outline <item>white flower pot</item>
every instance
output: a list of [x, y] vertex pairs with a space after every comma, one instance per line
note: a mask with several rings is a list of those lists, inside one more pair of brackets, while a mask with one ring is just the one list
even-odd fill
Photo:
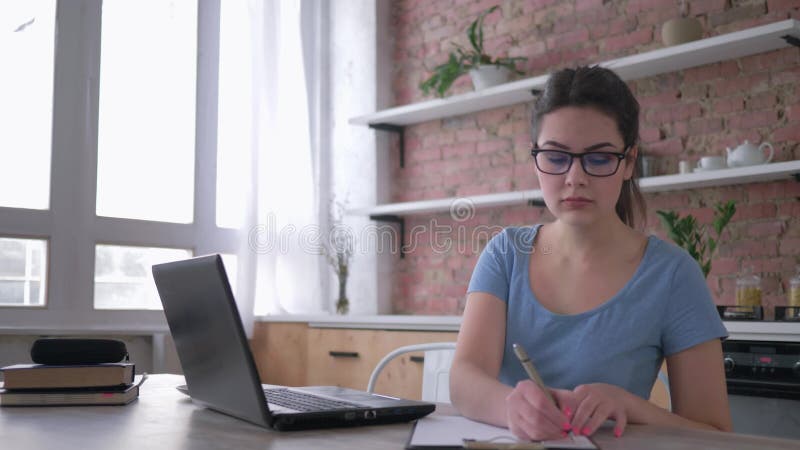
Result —
[[663, 24], [661, 31], [663, 43], [667, 46], [676, 45], [700, 39], [702, 36], [702, 25], [698, 19], [691, 17], [685, 18], [673, 18]]
[[469, 72], [475, 90], [478, 91], [507, 82], [510, 78], [511, 72], [507, 67], [494, 65], [484, 65], [471, 69]]

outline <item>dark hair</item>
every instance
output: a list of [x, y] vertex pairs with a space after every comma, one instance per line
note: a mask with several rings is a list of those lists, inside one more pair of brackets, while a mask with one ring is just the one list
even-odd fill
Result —
[[[547, 81], [544, 91], [535, 102], [531, 122], [534, 143], [538, 137], [543, 116], [560, 108], [569, 106], [592, 107], [614, 119], [621, 135], [626, 149], [636, 145], [639, 137], [639, 104], [627, 85], [619, 76], [609, 69], [597, 66], [584, 66], [573, 69], [562, 69], [552, 74]], [[615, 210], [620, 219], [630, 227], [634, 227], [637, 211], [643, 225], [646, 219], [646, 206], [642, 195], [635, 180], [638, 176], [638, 167], [635, 167], [632, 178], [624, 181]]]

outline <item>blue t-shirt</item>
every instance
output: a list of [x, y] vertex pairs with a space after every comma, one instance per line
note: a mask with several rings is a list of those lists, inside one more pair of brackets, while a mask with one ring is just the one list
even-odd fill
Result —
[[648, 399], [664, 357], [715, 338], [727, 338], [727, 332], [715, 308], [699, 265], [686, 251], [655, 236], [649, 236], [644, 256], [633, 276], [619, 292], [598, 307], [579, 314], [567, 315], [553, 313], [540, 304], [530, 288], [529, 272], [530, 256], [537, 231], [541, 225], [532, 227], [508, 228], [491, 239], [479, 258], [469, 285], [468, 292], [485, 292], [507, 302], [506, 331], [503, 359], [498, 378], [502, 383], [512, 386], [528, 377], [512, 350], [512, 344], [516, 342], [524, 346], [547, 386], [569, 390], [581, 384], [601, 382], [616, 385], [643, 398]]

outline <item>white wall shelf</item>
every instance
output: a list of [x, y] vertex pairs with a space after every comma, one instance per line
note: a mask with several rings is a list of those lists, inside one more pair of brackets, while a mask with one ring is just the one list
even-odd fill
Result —
[[[598, 65], [612, 69], [624, 80], [638, 79], [774, 50], [792, 45], [789, 40], [800, 41], [800, 21], [793, 19], [778, 22], [674, 46], [659, 49], [598, 63]], [[542, 90], [549, 76], [541, 75], [534, 77], [515, 81], [480, 91], [461, 94], [388, 109], [349, 119], [350, 124], [371, 126], [380, 125], [403, 126], [531, 101], [533, 97], [532, 91]]]
[[[781, 180], [800, 176], [800, 160], [791, 161], [692, 173], [647, 177], [639, 180], [639, 186], [643, 192], [664, 192], [668, 191], [714, 187]], [[403, 216], [419, 214], [446, 212], [460, 208], [480, 208], [524, 204], [542, 200], [541, 190], [526, 190], [482, 195], [385, 204], [372, 207], [348, 210], [348, 214], [375, 216], [386, 215]]]

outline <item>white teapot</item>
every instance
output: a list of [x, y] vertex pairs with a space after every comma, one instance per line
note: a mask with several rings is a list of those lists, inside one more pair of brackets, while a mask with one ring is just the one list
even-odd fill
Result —
[[[758, 146], [753, 145], [746, 140], [740, 145], [733, 150], [726, 148], [727, 156], [727, 165], [730, 167], [737, 167], [761, 164], [770, 162], [774, 155], [774, 147], [769, 143], [765, 142]], [[769, 149], [769, 156], [765, 157], [764, 147]]]

